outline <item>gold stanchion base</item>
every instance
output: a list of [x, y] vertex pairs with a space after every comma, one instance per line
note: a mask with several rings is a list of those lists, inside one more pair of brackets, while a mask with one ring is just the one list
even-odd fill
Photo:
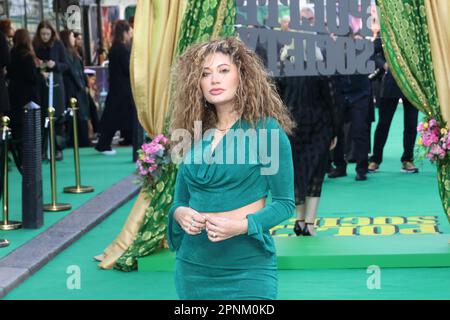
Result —
[[10, 245], [8, 244], [10, 244], [8, 240], [4, 239], [0, 239], [0, 248], [6, 247]]
[[69, 204], [65, 204], [62, 203], [58, 204], [54, 204], [56, 205], [50, 204], [46, 204], [43, 206], [43, 210], [46, 211], [53, 212], [66, 211], [71, 209], [73, 207]]
[[94, 191], [94, 188], [90, 186], [73, 186], [69, 187], [65, 187], [64, 189], [64, 193], [80, 194], [83, 193], [89, 193]]
[[19, 229], [22, 227], [22, 223], [21, 222], [13, 221], [7, 221], [7, 223], [4, 222], [6, 221], [0, 221], [0, 230], [14, 230]]

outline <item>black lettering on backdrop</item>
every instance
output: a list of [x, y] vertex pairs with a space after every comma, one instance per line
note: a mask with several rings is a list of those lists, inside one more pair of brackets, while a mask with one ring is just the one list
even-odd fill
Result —
[[[250, 49], [255, 50], [257, 44], [264, 45], [267, 49], [267, 67], [273, 76], [280, 76], [280, 67], [278, 63], [279, 58], [278, 45], [288, 45], [294, 42], [294, 46], [287, 54], [294, 58], [286, 60], [284, 64], [284, 76], [312, 75], [355, 74], [371, 74], [375, 69], [375, 64], [370, 59], [374, 51], [373, 43], [369, 40], [364, 39], [354, 39], [347, 36], [350, 32], [349, 15], [362, 20], [361, 28], [358, 33], [363, 37], [372, 35], [368, 22], [370, 18], [370, 0], [361, 0], [360, 4], [354, 0], [327, 0], [325, 4], [323, 0], [311, 0], [314, 7], [315, 22], [312, 24], [300, 14], [300, 0], [279, 0], [283, 4], [290, 7], [290, 15], [289, 32], [272, 29], [280, 27], [279, 20], [278, 0], [236, 0], [237, 11], [236, 22], [240, 27], [236, 28], [240, 37]], [[257, 18], [258, 7], [266, 7], [268, 13], [265, 23], [265, 28], [250, 28], [246, 26], [261, 26]], [[327, 56], [325, 60], [316, 59], [316, 46]], [[337, 36], [333, 39], [330, 34]]]

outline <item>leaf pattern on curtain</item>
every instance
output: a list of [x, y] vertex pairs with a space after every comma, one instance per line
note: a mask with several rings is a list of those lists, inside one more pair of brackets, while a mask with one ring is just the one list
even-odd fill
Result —
[[[437, 120], [442, 126], [446, 125], [442, 117], [437, 91], [434, 69], [432, 58], [425, 4], [424, 0], [377, 0], [381, 13], [381, 31], [383, 42], [383, 48], [391, 71], [397, 83], [406, 97], [410, 100], [413, 105], [428, 116]], [[450, 222], [450, 165], [448, 156], [443, 160], [438, 162], [437, 166], [439, 191], [445, 212]]]
[[203, 0], [190, 0], [188, 3], [182, 26], [181, 36], [178, 44], [177, 53], [179, 54], [183, 53], [188, 46], [198, 42], [205, 41], [213, 38], [231, 36], [235, 35], [235, 26], [234, 28], [236, 11], [234, 0], [211, 0], [207, 1]]

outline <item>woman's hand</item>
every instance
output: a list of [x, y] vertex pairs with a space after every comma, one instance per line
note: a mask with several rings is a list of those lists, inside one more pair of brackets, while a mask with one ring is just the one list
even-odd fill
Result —
[[196, 235], [200, 234], [203, 229], [205, 229], [205, 224], [206, 220], [204, 216], [200, 214], [195, 210], [189, 207], [180, 207], [176, 209], [174, 214], [174, 218], [182, 228], [185, 232], [191, 235]]
[[336, 137], [335, 136], [331, 142], [330, 149], [329, 149], [330, 151], [335, 149], [335, 148], [337, 144], [338, 138]]
[[216, 242], [228, 239], [229, 238], [243, 234], [246, 234], [248, 229], [248, 223], [247, 219], [239, 220], [231, 219], [220, 217], [216, 217], [209, 215], [205, 215], [206, 219], [206, 230], [208, 234], [208, 238], [213, 242]]
[[48, 62], [46, 63], [49, 68], [52, 69], [55, 65], [56, 63], [52, 60], [48, 60], [50, 61], [46, 61]]

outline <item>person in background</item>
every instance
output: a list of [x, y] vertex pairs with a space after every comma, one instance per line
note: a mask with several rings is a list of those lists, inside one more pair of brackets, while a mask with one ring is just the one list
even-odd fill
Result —
[[[44, 20], [39, 24], [33, 41], [33, 45], [36, 55], [39, 60], [39, 66], [46, 81], [41, 81], [40, 88], [41, 102], [43, 110], [43, 120], [47, 115], [47, 110], [49, 106], [49, 73], [53, 73], [53, 107], [55, 110], [56, 123], [55, 121], [56, 143], [56, 160], [62, 160], [63, 156], [62, 151], [65, 145], [64, 128], [64, 113], [66, 109], [66, 103], [64, 83], [63, 78], [63, 74], [68, 68], [66, 51], [57, 34], [50, 22]], [[45, 135], [43, 139], [45, 142]]]
[[129, 16], [128, 23], [129, 23], [130, 27], [134, 29], [134, 26], [135, 16], [131, 16], [130, 18]]
[[[356, 181], [363, 181], [367, 180], [368, 166], [368, 156], [370, 148], [370, 134], [369, 130], [370, 118], [370, 100], [372, 96], [370, 81], [367, 74], [356, 74], [354, 75], [339, 75], [334, 77], [339, 90], [342, 93], [344, 109], [344, 119], [351, 123], [350, 128], [350, 140], [349, 144], [353, 143], [353, 156], [356, 163]], [[346, 147], [344, 131], [344, 125], [341, 125], [338, 135], [338, 142], [333, 154], [334, 163], [336, 167], [328, 175], [329, 178], [337, 178], [346, 176], [347, 161], [345, 158], [345, 147]], [[350, 33], [349, 36], [353, 38], [358, 38], [357, 34]]]
[[379, 118], [375, 133], [375, 137], [373, 153], [369, 160], [369, 172], [378, 172], [383, 159], [383, 150], [387, 140], [391, 123], [400, 99], [403, 101], [404, 126], [403, 141], [403, 153], [401, 159], [401, 171], [407, 173], [418, 173], [419, 169], [414, 164], [414, 149], [417, 133], [418, 111], [403, 94], [398, 86], [386, 61], [381, 44], [381, 38], [377, 38], [375, 45], [376, 50], [375, 57], [376, 67], [383, 70], [383, 76], [381, 84], [379, 107]]
[[81, 33], [79, 32], [74, 32], [75, 42], [75, 48], [84, 65], [86, 64], [84, 49], [83, 41], [83, 37]]
[[13, 37], [15, 33], [15, 29], [13, 28], [12, 23], [10, 19], [1, 19], [0, 22], [0, 32], [4, 34], [6, 36], [8, 43], [9, 47], [12, 48], [13, 44]]
[[100, 135], [98, 143], [94, 149], [105, 155], [113, 155], [117, 152], [112, 149], [111, 145], [114, 135], [117, 130], [132, 130], [132, 123], [136, 113], [134, 101], [131, 89], [130, 74], [129, 68], [131, 51], [130, 44], [132, 38], [133, 30], [126, 20], [118, 20], [114, 26], [113, 39], [113, 44], [109, 53], [109, 89], [105, 104], [105, 108], [100, 121]]
[[[297, 124], [297, 127], [291, 139], [294, 167], [297, 218], [294, 225], [294, 231], [297, 236], [315, 236], [316, 234], [314, 226], [322, 192], [322, 186], [329, 163], [330, 150], [335, 148], [337, 141], [337, 135], [341, 119], [341, 113], [337, 89], [332, 78], [321, 76], [296, 76], [287, 78], [286, 85], [282, 99], [290, 110]], [[308, 19], [309, 23], [314, 24], [314, 15], [309, 15], [310, 10], [302, 10], [302, 16]], [[320, 50], [316, 47], [316, 60], [321, 61], [325, 60]], [[296, 61], [286, 53], [282, 56], [282, 61]], [[299, 63], [307, 64], [305, 59]], [[295, 49], [294, 45], [290, 45], [291, 49]], [[282, 52], [286, 52], [284, 47]]]
[[23, 107], [31, 101], [40, 105], [39, 90], [38, 86], [42, 77], [38, 70], [37, 66], [38, 60], [35, 55], [28, 30], [24, 29], [18, 29], [13, 38], [13, 47], [11, 51], [11, 61], [7, 69], [7, 73], [9, 81], [9, 93], [11, 108], [9, 115], [11, 119], [11, 125], [13, 141], [19, 156], [19, 163], [21, 163], [22, 155], [22, 135], [23, 125], [22, 121]]
[[[80, 147], [86, 147], [90, 146], [90, 142], [88, 132], [89, 108], [89, 101], [87, 91], [87, 83], [84, 71], [82, 59], [76, 48], [76, 39], [73, 30], [63, 30], [60, 34], [61, 39], [67, 51], [68, 69], [63, 73], [66, 92], [66, 105], [70, 106], [70, 98], [76, 98], [78, 103], [78, 114], [77, 118], [78, 130], [78, 141]], [[72, 121], [68, 121], [69, 133], [69, 145], [73, 145], [73, 134]]]
[[4, 115], [8, 112], [10, 107], [9, 104], [8, 90], [6, 84], [6, 68], [10, 61], [10, 50], [8, 42], [8, 38], [7, 38], [11, 31], [11, 22], [8, 20], [2, 20], [1, 24], [0, 41], [0, 115]]
[[98, 106], [94, 98], [96, 94], [96, 71], [92, 69], [85, 69], [85, 73], [87, 77], [88, 95], [89, 102], [90, 122], [90, 141], [97, 139], [96, 134], [97, 136], [99, 124]]

